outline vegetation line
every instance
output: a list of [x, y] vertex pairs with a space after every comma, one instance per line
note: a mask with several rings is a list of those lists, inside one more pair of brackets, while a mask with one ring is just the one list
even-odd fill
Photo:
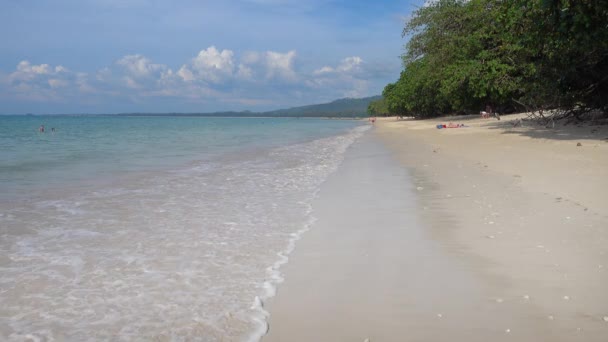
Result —
[[598, 118], [608, 119], [608, 0], [439, 0], [418, 9], [404, 26], [403, 37], [410, 37], [402, 56], [404, 68], [398, 81], [385, 87], [382, 99], [369, 103], [368, 112], [372, 115], [403, 115], [425, 118], [448, 114], [477, 112], [489, 106], [500, 112], [514, 111], [519, 103], [533, 111], [556, 109], [550, 112], [558, 118], [585, 119], [591, 112]]

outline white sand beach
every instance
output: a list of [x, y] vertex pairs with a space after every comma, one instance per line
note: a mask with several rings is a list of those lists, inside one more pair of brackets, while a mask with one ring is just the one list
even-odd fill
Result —
[[[608, 160], [608, 127], [593, 126], [542, 128], [528, 124], [515, 128], [510, 124], [522, 115], [504, 116], [502, 121], [472, 117], [411, 121], [391, 118], [378, 120], [374, 129], [350, 148], [341, 167], [323, 186], [313, 208], [317, 221], [298, 243], [287, 264], [282, 269], [286, 281], [278, 287], [278, 295], [268, 303], [270, 331], [263, 341], [466, 341], [606, 341], [608, 334]], [[450, 122], [467, 124], [465, 128], [437, 129], [435, 125]]]

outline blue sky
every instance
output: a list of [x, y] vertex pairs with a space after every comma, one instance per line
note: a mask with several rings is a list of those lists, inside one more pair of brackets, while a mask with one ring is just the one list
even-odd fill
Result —
[[404, 19], [425, 0], [402, 1], [324, 0], [236, 0], [232, 1], [190, 0], [2, 0], [0, 4], [0, 114], [41, 113], [187, 112], [204, 112], [228, 110], [265, 110], [330, 101], [341, 97], [361, 97], [379, 94], [387, 83], [397, 79], [401, 68], [400, 55], [406, 42], [401, 36]]

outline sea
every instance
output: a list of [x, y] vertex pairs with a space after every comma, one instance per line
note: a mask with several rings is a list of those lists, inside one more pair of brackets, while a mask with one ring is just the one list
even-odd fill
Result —
[[325, 179], [339, 167], [345, 151], [370, 128], [361, 121], [283, 118], [138, 117], [114, 116], [0, 116], [0, 341], [259, 341], [266, 331], [268, 315], [263, 303], [274, 295], [282, 279], [281, 270], [300, 237], [314, 225], [315, 217], [311, 203]]

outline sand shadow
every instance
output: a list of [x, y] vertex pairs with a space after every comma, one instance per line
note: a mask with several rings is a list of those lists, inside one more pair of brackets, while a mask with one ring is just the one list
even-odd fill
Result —
[[535, 139], [547, 139], [571, 141], [586, 139], [601, 140], [608, 142], [608, 125], [595, 125], [588, 123], [571, 124], [557, 123], [554, 125], [547, 126], [531, 121], [519, 121], [516, 119], [511, 119], [507, 116], [503, 116], [501, 120], [485, 124], [484, 127], [488, 129], [497, 129], [503, 131], [501, 134], [509, 134], [523, 136]]

